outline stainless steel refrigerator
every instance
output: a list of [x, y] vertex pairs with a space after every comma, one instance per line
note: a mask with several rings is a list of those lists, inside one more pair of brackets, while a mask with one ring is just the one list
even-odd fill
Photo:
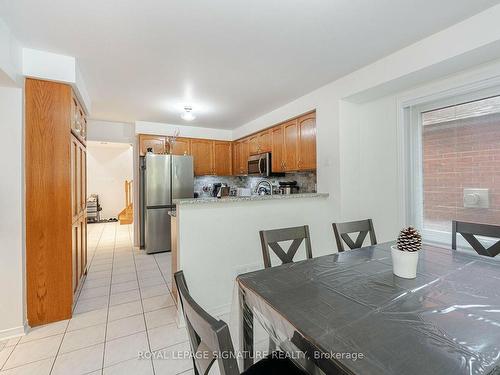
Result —
[[194, 193], [194, 184], [193, 161], [192, 156], [159, 155], [148, 153], [145, 157], [141, 157], [141, 192], [140, 196], [141, 222], [141, 246], [148, 254], [167, 251], [171, 251], [171, 217], [168, 212], [175, 209], [175, 205], [171, 202], [175, 199], [186, 198], [192, 198]]

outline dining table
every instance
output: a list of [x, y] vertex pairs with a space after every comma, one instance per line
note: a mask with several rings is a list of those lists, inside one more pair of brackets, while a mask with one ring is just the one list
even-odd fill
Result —
[[416, 279], [406, 279], [395, 276], [392, 268], [391, 247], [396, 242], [388, 242], [264, 269], [240, 275], [236, 278], [239, 306], [239, 338], [244, 368], [248, 368], [254, 361], [254, 326], [256, 320], [265, 328], [272, 340], [289, 359], [300, 353], [307, 364], [325, 374], [412, 375], [480, 374], [495, 375], [500, 374], [500, 262], [496, 259], [480, 256], [471, 251], [458, 251], [424, 244], [420, 250]]

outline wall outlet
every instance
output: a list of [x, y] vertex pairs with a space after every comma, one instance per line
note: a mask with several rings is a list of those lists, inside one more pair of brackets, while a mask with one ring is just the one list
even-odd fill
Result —
[[489, 208], [489, 189], [477, 188], [464, 188], [463, 193], [463, 208]]

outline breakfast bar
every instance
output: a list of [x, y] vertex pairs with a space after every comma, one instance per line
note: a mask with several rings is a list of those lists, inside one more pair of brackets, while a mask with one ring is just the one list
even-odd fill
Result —
[[309, 194], [275, 195], [255, 195], [247, 197], [232, 197], [200, 199], [181, 199], [175, 201], [176, 209], [172, 237], [174, 242], [172, 248], [172, 274], [181, 269], [192, 281], [191, 292], [209, 312], [215, 315], [230, 313], [235, 278], [240, 274], [264, 268], [259, 234], [260, 230], [301, 225], [309, 225], [314, 252], [314, 256], [328, 254], [335, 248], [331, 230], [331, 224], [334, 214], [327, 209], [329, 194], [311, 193]]

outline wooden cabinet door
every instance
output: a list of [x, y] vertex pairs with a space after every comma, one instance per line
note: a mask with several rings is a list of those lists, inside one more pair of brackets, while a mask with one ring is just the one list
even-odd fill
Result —
[[213, 148], [213, 141], [202, 139], [191, 139], [191, 155], [193, 156], [194, 168], [194, 175], [198, 176], [207, 175], [212, 175], [216, 172], [214, 171]]
[[299, 142], [298, 163], [297, 165], [299, 170], [311, 170], [316, 169], [316, 127], [315, 112], [307, 115], [303, 116], [298, 119]]
[[148, 148], [153, 148], [153, 153], [158, 154], [165, 154], [165, 137], [161, 136], [145, 135], [140, 135], [139, 139], [140, 147], [140, 155], [145, 156]]
[[283, 156], [284, 158], [283, 131], [282, 125], [274, 127], [271, 131], [271, 149], [272, 171], [275, 172], [284, 172], [284, 163]]
[[237, 176], [237, 175], [241, 174], [240, 169], [240, 153], [241, 143], [239, 142], [233, 142], [232, 147], [232, 171], [233, 175]]
[[258, 138], [259, 138], [258, 142], [259, 146], [259, 153], [262, 153], [271, 152], [271, 130], [267, 130], [260, 133], [259, 134]]
[[70, 156], [71, 172], [70, 176], [71, 180], [71, 199], [72, 217], [74, 221], [78, 215], [78, 206], [79, 202], [77, 199], [77, 155], [79, 151], [78, 142], [74, 136], [72, 136], [70, 146]]
[[81, 212], [85, 212], [86, 210], [87, 192], [87, 157], [86, 148], [82, 145], [80, 145], [80, 151], [81, 173], [81, 181], [80, 179], [81, 187]]
[[76, 178], [75, 182], [76, 186], [76, 215], [79, 216], [82, 211], [82, 194], [83, 196], [82, 187], [82, 154], [80, 145], [78, 140], [76, 142], [76, 160], [75, 164], [76, 166]]
[[219, 176], [227, 176], [231, 175], [232, 170], [231, 165], [232, 165], [231, 142], [214, 141], [214, 164], [215, 174]]
[[78, 257], [79, 251], [78, 247], [80, 242], [79, 237], [79, 228], [78, 221], [72, 225], [72, 283], [73, 293], [75, 293], [78, 287], [78, 270], [79, 266]]
[[297, 119], [283, 124], [284, 142], [284, 171], [294, 171], [298, 170], [298, 145], [299, 135], [298, 130]]
[[79, 227], [80, 229], [79, 233], [80, 237], [80, 278], [86, 273], [87, 261], [87, 230], [86, 215], [83, 215], [79, 223]]
[[241, 142], [240, 147], [240, 173], [243, 174], [247, 174], [248, 172], [248, 159], [250, 154], [249, 151], [249, 141], [250, 140], [246, 139]]
[[172, 155], [190, 155], [190, 139], [188, 138], [177, 138], [170, 151]]
[[258, 134], [248, 138], [248, 142], [249, 154], [252, 155], [258, 154], [260, 153], [259, 146], [259, 136]]

